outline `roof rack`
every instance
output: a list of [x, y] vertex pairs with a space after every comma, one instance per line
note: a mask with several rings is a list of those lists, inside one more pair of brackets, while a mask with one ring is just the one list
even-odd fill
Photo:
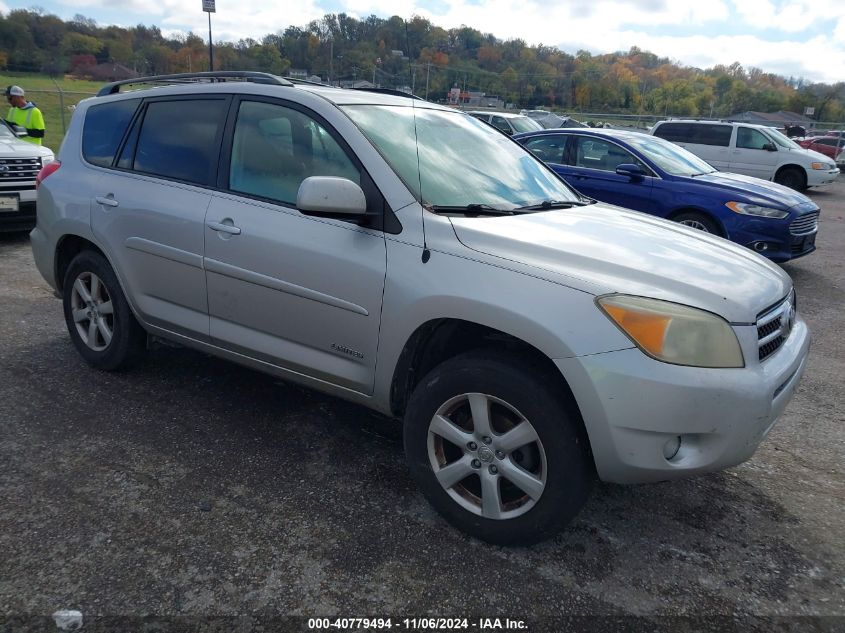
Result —
[[352, 88], [354, 90], [397, 96], [418, 100], [424, 100], [424, 99], [416, 95], [399, 90], [389, 88], [367, 87], [361, 87], [357, 88]]
[[256, 83], [286, 86], [292, 86], [293, 83], [281, 77], [269, 73], [250, 71], [214, 71], [210, 72], [185, 73], [142, 77], [118, 81], [107, 84], [97, 93], [98, 97], [120, 93], [120, 86], [150, 83], [190, 83], [204, 80], [210, 82], [220, 82], [232, 79], [239, 79]]
[[333, 87], [329, 84], [305, 79], [289, 77], [285, 77], [284, 79], [294, 84], [314, 85], [328, 87]]

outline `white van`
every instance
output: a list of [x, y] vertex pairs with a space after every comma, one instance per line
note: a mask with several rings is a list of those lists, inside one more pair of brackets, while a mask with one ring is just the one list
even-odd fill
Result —
[[651, 130], [651, 134], [678, 144], [706, 161], [718, 170], [748, 175], [775, 182], [797, 190], [830, 184], [838, 177], [839, 171], [834, 161], [820, 153], [803, 148], [776, 130], [765, 126], [743, 123], [714, 121], [670, 120], [658, 122]]

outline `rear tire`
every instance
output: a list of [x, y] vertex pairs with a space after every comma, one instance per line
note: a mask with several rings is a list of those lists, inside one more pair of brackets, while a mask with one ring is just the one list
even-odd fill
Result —
[[81, 251], [71, 262], [64, 277], [63, 296], [64, 317], [71, 339], [78, 352], [88, 364], [105, 371], [111, 371], [127, 367], [144, 350], [146, 334], [133, 315], [113, 270], [105, 258], [95, 251]]
[[686, 226], [700, 230], [714, 235], [721, 236], [721, 232], [717, 224], [709, 217], [703, 213], [692, 211], [680, 213], [674, 216], [672, 220]]
[[803, 191], [807, 189], [807, 179], [805, 174], [799, 168], [789, 167], [780, 170], [776, 175], [774, 179], [774, 182], [798, 191]]
[[593, 464], [580, 416], [561, 395], [561, 389], [538, 368], [522, 360], [477, 350], [455, 357], [434, 368], [416, 387], [407, 406], [404, 428], [404, 445], [410, 471], [426, 498], [451, 524], [477, 538], [496, 544], [530, 544], [552, 537], [575, 516], [587, 499], [594, 477]]

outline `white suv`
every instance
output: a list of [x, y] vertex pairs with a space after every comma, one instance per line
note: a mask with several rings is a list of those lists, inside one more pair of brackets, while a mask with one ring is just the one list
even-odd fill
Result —
[[724, 121], [670, 120], [656, 123], [650, 134], [678, 144], [708, 162], [717, 170], [742, 174], [776, 182], [797, 190], [830, 184], [836, 180], [839, 170], [832, 159], [822, 154], [802, 147], [775, 129], [766, 126]]
[[33, 144], [19, 139], [6, 123], [0, 122], [0, 232], [30, 230], [35, 224], [36, 177], [41, 168], [54, 160], [54, 154], [49, 148]]
[[[45, 280], [61, 294], [70, 339], [87, 363], [107, 371], [123, 367], [142, 351], [150, 333], [373, 408], [402, 421], [409, 468], [426, 497], [449, 521], [478, 537], [497, 543], [528, 542], [551, 536], [582, 507], [594, 477], [621, 483], [659, 481], [730, 467], [750, 457], [788, 403], [803, 372], [811, 337], [797, 310], [791, 280], [780, 268], [744, 247], [678, 224], [584, 199], [519, 144], [461, 112], [406, 97], [300, 84], [261, 74], [215, 73], [156, 79], [177, 84], [121, 93], [116, 83], [77, 107], [58, 159], [41, 172], [37, 226], [30, 236], [36, 263]], [[253, 81], [217, 81], [235, 76]]]

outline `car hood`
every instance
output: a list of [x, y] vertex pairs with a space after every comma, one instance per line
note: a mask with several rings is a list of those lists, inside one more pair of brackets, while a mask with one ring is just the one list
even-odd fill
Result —
[[714, 312], [734, 323], [753, 323], [760, 312], [786, 296], [792, 287], [791, 279], [779, 267], [748, 249], [709, 234], [658, 218], [608, 205], [596, 204], [591, 206], [514, 216], [478, 218], [450, 218], [459, 242], [470, 249], [534, 268], [543, 277], [597, 294], [617, 292], [668, 300]]
[[817, 151], [805, 148], [799, 148], [790, 148], [789, 151], [797, 153], [804, 154], [808, 155], [812, 161], [824, 162], [825, 163], [830, 163], [832, 159], [830, 157], [823, 154]]
[[740, 198], [739, 202], [747, 200], [761, 204], [786, 209], [798, 206], [804, 207], [808, 204], [817, 207], [808, 197], [803, 194], [785, 186], [751, 176], [725, 172], [714, 172], [689, 178], [694, 182], [700, 184], [706, 183], [723, 190], [729, 190], [736, 193]]
[[0, 138], [0, 157], [8, 158], [12, 157], [17, 158], [25, 158], [35, 156], [45, 156], [53, 153], [47, 148], [42, 146], [38, 146], [31, 143], [14, 138]]

